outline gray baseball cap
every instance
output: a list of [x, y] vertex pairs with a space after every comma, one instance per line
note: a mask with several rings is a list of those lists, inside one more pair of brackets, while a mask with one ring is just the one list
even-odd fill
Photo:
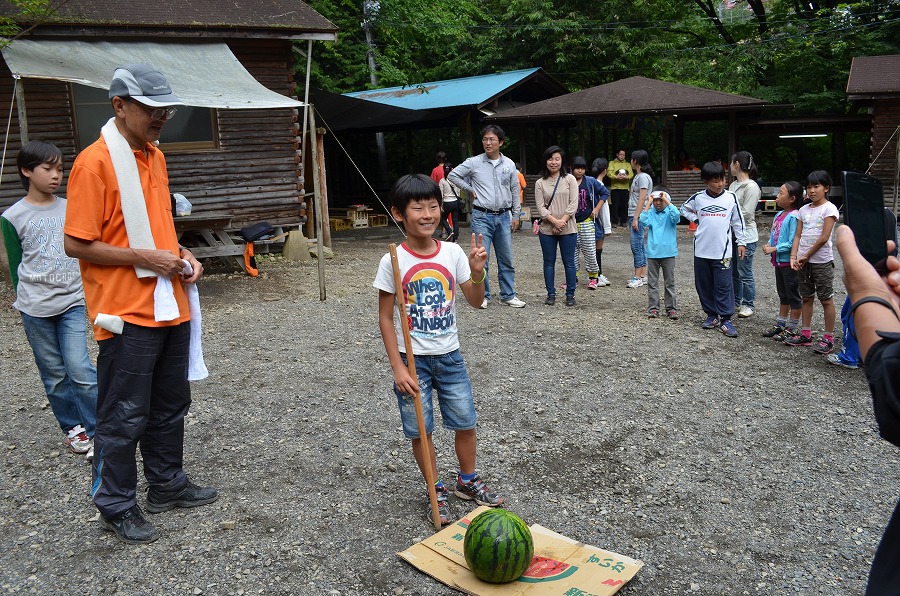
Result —
[[117, 97], [129, 97], [141, 103], [151, 107], [163, 107], [186, 104], [174, 95], [165, 77], [162, 73], [150, 66], [141, 64], [131, 64], [119, 67], [114, 72], [109, 92], [109, 98]]

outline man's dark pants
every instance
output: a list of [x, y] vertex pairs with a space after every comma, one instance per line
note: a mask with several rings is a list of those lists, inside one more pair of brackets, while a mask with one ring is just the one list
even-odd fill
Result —
[[611, 199], [611, 208], [610, 212], [611, 222], [620, 225], [626, 225], [628, 216], [629, 189], [615, 189], [610, 191]]
[[186, 322], [176, 326], [152, 328], [125, 323], [122, 334], [99, 342], [97, 424], [94, 440], [95, 452], [92, 469], [92, 497], [101, 514], [108, 519], [116, 518], [135, 505], [137, 481], [136, 448], [139, 441], [143, 458], [144, 474], [149, 485], [164, 491], [180, 490], [188, 481], [183, 469], [184, 420], [191, 402], [187, 373], [190, 333], [190, 323]]

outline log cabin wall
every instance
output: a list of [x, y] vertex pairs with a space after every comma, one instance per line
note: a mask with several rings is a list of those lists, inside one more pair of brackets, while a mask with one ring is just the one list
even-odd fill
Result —
[[900, 124], [900, 98], [874, 100], [870, 159], [870, 163], [875, 160], [871, 169], [870, 174], [880, 179], [883, 185], [886, 207], [893, 208], [893, 200], [895, 173], [898, 167], [897, 158], [897, 145], [900, 140], [900, 133], [894, 134]]
[[[296, 110], [287, 108], [259, 110], [217, 110], [219, 148], [211, 150], [166, 153], [171, 191], [183, 194], [192, 202], [195, 213], [214, 211], [231, 213], [233, 230], [263, 220], [275, 225], [294, 225], [298, 223], [300, 198], [299, 121]], [[66, 169], [70, 168], [76, 154], [74, 127], [68, 84], [27, 78], [24, 82], [29, 138], [46, 140], [59, 146], [65, 158]], [[296, 94], [292, 65], [291, 42], [287, 40], [231, 39], [226, 42], [240, 62], [262, 84], [273, 91], [292, 97]], [[18, 117], [14, 110], [0, 192], [0, 211], [21, 198], [22, 189], [15, 165], [15, 158], [20, 147]], [[13, 90], [13, 79], [4, 63], [0, 85], [0, 101], [5, 108], [2, 112], [4, 122], [8, 118]], [[65, 195], [67, 176], [59, 193]]]
[[[19, 80], [23, 87], [26, 99], [29, 138], [48, 141], [59, 147], [63, 154], [65, 167], [65, 180], [58, 193], [64, 196], [69, 170], [77, 152], [68, 85], [60, 82], [35, 79]], [[12, 105], [14, 83], [11, 73], [3, 61], [0, 73], [0, 116], [5, 137], [7, 121], [10, 125], [0, 184], [0, 212], [25, 196], [16, 165], [16, 158], [21, 147], [17, 108]], [[10, 120], [10, 108], [12, 113]]]

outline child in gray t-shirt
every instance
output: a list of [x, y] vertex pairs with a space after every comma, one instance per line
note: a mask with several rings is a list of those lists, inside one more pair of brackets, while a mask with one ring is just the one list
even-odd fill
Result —
[[0, 215], [0, 228], [9, 259], [10, 274], [16, 295], [13, 305], [20, 313], [51, 408], [66, 436], [63, 442], [75, 453], [83, 453], [89, 461], [93, 456], [93, 437], [96, 420], [97, 373], [88, 355], [84, 295], [78, 260], [68, 257], [63, 249], [66, 200], [54, 195], [63, 179], [62, 153], [54, 145], [41, 141], [31, 141], [22, 147], [16, 162], [27, 195]]

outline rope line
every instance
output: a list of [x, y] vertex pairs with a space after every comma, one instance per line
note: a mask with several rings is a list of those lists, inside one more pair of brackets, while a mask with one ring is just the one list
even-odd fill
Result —
[[322, 116], [320, 111], [314, 107], [316, 113], [344, 153], [363, 180], [381, 206], [384, 208], [388, 215], [389, 220], [392, 221], [404, 237], [407, 237], [401, 225], [391, 216], [391, 210], [386, 206], [356, 163], [345, 148], [339, 139], [331, 129], [326, 120]]
[[899, 125], [894, 131], [890, 137], [885, 143], [881, 150], [875, 158], [871, 163], [865, 173], [865, 174], [869, 174], [869, 172], [874, 166], [878, 159], [890, 143], [891, 141], [900, 129]]

